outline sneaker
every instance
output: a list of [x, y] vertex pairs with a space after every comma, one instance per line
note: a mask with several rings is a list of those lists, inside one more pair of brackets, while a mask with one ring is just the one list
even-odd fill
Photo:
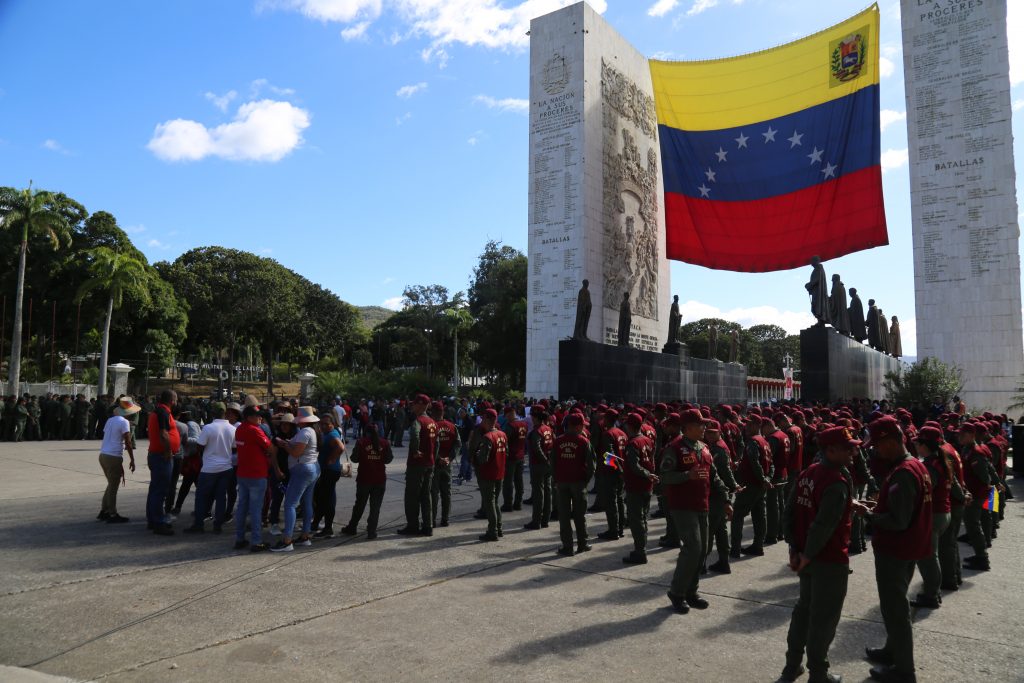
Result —
[[786, 665], [783, 670], [779, 678], [779, 680], [789, 683], [793, 683], [805, 673], [806, 669], [800, 664], [794, 665]]
[[558, 548], [556, 552], [560, 555], [567, 556], [572, 556], [576, 553], [571, 546], [563, 546]]
[[250, 552], [261, 552], [270, 550], [270, 545], [266, 543], [260, 543], [258, 544], [254, 544], [250, 546]]
[[126, 523], [130, 521], [129, 518], [121, 516], [116, 513], [107, 517], [106, 522], [109, 524]]
[[275, 536], [280, 536], [282, 533], [279, 524], [271, 524], [269, 531], [270, 535]]
[[279, 541], [276, 545], [270, 548], [270, 552], [291, 552], [295, 549], [291, 543], [286, 544], [282, 541]]
[[244, 549], [249, 546], [248, 542], [244, 539], [239, 539], [234, 543], [233, 550], [239, 550]]
[[708, 608], [708, 602], [697, 594], [695, 593], [685, 598], [687, 605], [693, 608], [702, 610]]
[[592, 550], [592, 546], [585, 542], [583, 542], [578, 544], [576, 549], [577, 553], [583, 553]]
[[316, 532], [313, 536], [316, 539], [329, 539], [334, 537], [333, 529], [325, 528]]
[[101, 521], [105, 521], [111, 517], [111, 516], [108, 512], [102, 511], [97, 515], [96, 520]]
[[668, 591], [667, 595], [673, 607], [677, 613], [686, 614], [689, 612], [689, 608], [684, 599], [669, 592]]
[[303, 547], [308, 547], [312, 546], [312, 542], [309, 536], [304, 536], [306, 537], [301, 537], [293, 541], [294, 545], [305, 546]]
[[341, 529], [341, 532], [343, 535], [352, 536], [356, 535], [358, 532], [356, 527], [352, 526], [346, 526]]

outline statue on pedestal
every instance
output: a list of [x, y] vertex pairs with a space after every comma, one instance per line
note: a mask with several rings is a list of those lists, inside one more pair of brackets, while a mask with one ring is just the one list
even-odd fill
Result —
[[730, 340], [729, 363], [738, 363], [739, 345], [739, 330], [733, 329], [730, 335]]
[[903, 355], [900, 329], [897, 316], [892, 316], [889, 332], [890, 340], [890, 352], [892, 356], [899, 358]]
[[848, 310], [850, 329], [850, 333], [853, 338], [860, 342], [864, 342], [868, 336], [865, 324], [865, 316], [862, 303], [857, 293], [856, 288], [850, 288], [850, 303]]
[[811, 299], [811, 310], [819, 325], [831, 322], [828, 289], [828, 283], [824, 269], [818, 256], [813, 256], [810, 263], [813, 268], [810, 280], [805, 285]]
[[846, 289], [842, 282], [839, 274], [833, 274], [832, 279], [832, 286], [830, 298], [830, 314], [833, 327], [840, 333], [848, 336], [850, 333], [850, 323], [849, 314], [847, 306]]
[[681, 323], [681, 316], [678, 301], [678, 295], [674, 295], [669, 315], [669, 325], [667, 343], [671, 344], [679, 341], [679, 330]]
[[717, 326], [715, 324], [711, 324], [708, 330], [708, 360], [715, 360], [717, 356], [718, 330]]
[[589, 281], [584, 279], [578, 295], [576, 317], [573, 335], [572, 338], [578, 340], [588, 340], [587, 334], [587, 330], [592, 307], [589, 290]]
[[868, 310], [866, 318], [867, 336], [868, 342], [870, 347], [877, 350], [881, 350], [880, 342], [878, 309], [876, 307], [874, 299], [869, 299], [868, 304]]
[[618, 340], [617, 345], [620, 347], [629, 347], [629, 341], [631, 326], [631, 310], [629, 298], [629, 291], [624, 293], [620, 307], [618, 329]]
[[891, 342], [888, 321], [883, 313], [882, 309], [878, 309], [879, 324], [878, 331], [879, 335], [880, 349], [884, 353], [891, 356]]

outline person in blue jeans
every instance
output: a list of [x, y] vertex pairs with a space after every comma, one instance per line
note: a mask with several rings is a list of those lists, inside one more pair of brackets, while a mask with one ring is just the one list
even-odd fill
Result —
[[[345, 452], [345, 445], [332, 413], [328, 412], [321, 417], [320, 428], [322, 446], [319, 450], [318, 463], [320, 467], [320, 475], [313, 492], [314, 515], [311, 527], [315, 532], [313, 538], [322, 539], [332, 538], [334, 534], [333, 523], [336, 514], [337, 500], [336, 486], [343, 473], [341, 457]], [[324, 529], [316, 531], [322, 519], [324, 523]]]
[[[234, 547], [237, 551], [248, 546], [252, 552], [268, 550], [269, 546], [262, 542], [262, 531], [261, 526], [262, 510], [267, 484], [268, 472], [272, 466], [276, 469], [274, 456], [277, 451], [260, 425], [262, 418], [258, 405], [247, 405], [242, 412], [243, 419], [235, 431], [235, 440], [237, 455], [237, 466], [238, 514], [236, 518], [236, 539]], [[245, 540], [246, 522], [247, 516], [251, 529], [251, 545]]]
[[[299, 428], [296, 435], [288, 442], [278, 436], [274, 444], [288, 453], [289, 480], [284, 500], [285, 512], [285, 526], [282, 539], [271, 550], [275, 552], [291, 552], [294, 548], [293, 540], [300, 545], [307, 546], [313, 545], [310, 538], [313, 514], [313, 490], [320, 473], [318, 458], [321, 436], [318, 426], [320, 420], [312, 406], [300, 406], [295, 421]], [[297, 539], [293, 539], [298, 504], [303, 504], [303, 524], [302, 533]]]
[[149, 416], [147, 425], [151, 436], [147, 461], [151, 476], [146, 505], [146, 512], [148, 528], [158, 535], [173, 535], [174, 531], [169, 522], [169, 516], [164, 513], [164, 504], [171, 482], [173, 470], [173, 455], [180, 447], [180, 436], [175, 424], [172, 411], [177, 401], [177, 394], [170, 390], [164, 390], [156, 407]]

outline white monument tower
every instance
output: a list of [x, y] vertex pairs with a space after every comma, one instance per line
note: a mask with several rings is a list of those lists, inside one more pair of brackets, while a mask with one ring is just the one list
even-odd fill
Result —
[[988, 409], [1004, 412], [1024, 372], [1024, 346], [1022, 326], [1018, 212], [1015, 185], [1007, 40], [1007, 0], [976, 2], [940, 3], [901, 0], [910, 164], [918, 358], [934, 357], [963, 369], [965, 382], [963, 397], [971, 413]]
[[657, 125], [648, 61], [587, 4], [581, 2], [532, 20], [531, 27], [529, 206], [529, 268], [526, 395], [537, 397], [558, 395], [558, 341], [573, 334], [578, 290], [583, 279], [589, 279], [593, 310], [586, 334], [592, 341], [616, 344], [620, 301], [628, 291], [632, 314], [631, 347], [659, 352], [666, 339], [671, 280], [665, 253], [665, 223]]

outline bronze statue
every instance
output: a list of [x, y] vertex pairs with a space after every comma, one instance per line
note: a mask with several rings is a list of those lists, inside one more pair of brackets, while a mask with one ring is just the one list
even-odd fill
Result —
[[856, 288], [850, 288], [850, 304], [848, 308], [848, 312], [851, 336], [859, 342], [863, 342], [869, 337], [865, 325], [865, 316], [862, 303], [857, 293]]
[[716, 325], [712, 323], [708, 330], [708, 359], [715, 360], [717, 357], [718, 329]]
[[730, 335], [730, 340], [729, 363], [738, 363], [739, 345], [739, 330], [733, 329]]
[[629, 341], [631, 326], [631, 309], [629, 299], [629, 292], [625, 292], [620, 307], [618, 329], [618, 346], [623, 347], [629, 347]]
[[850, 323], [846, 297], [846, 289], [839, 274], [833, 274], [832, 279], [832, 287], [830, 297], [830, 314], [833, 327], [840, 333], [848, 336], [850, 333]]
[[810, 263], [813, 268], [810, 280], [805, 285], [811, 299], [811, 310], [819, 325], [831, 322], [828, 289], [828, 283], [824, 269], [818, 256], [813, 256]]
[[900, 329], [897, 316], [892, 316], [889, 332], [890, 340], [890, 352], [892, 356], [899, 358], [903, 355]]
[[868, 304], [868, 309], [866, 321], [868, 343], [870, 347], [877, 350], [881, 350], [880, 342], [878, 309], [876, 307], [874, 299], [869, 299]]
[[575, 325], [572, 339], [583, 340], [588, 340], [587, 334], [587, 330], [592, 307], [589, 290], [589, 281], [584, 279], [578, 295]]
[[879, 325], [878, 329], [879, 333], [880, 350], [888, 355], [891, 355], [891, 342], [888, 321], [881, 308], [878, 309]]
[[674, 295], [669, 315], [669, 328], [668, 332], [667, 343], [671, 344], [679, 341], [679, 330], [681, 323], [681, 316], [678, 301], [678, 295]]

